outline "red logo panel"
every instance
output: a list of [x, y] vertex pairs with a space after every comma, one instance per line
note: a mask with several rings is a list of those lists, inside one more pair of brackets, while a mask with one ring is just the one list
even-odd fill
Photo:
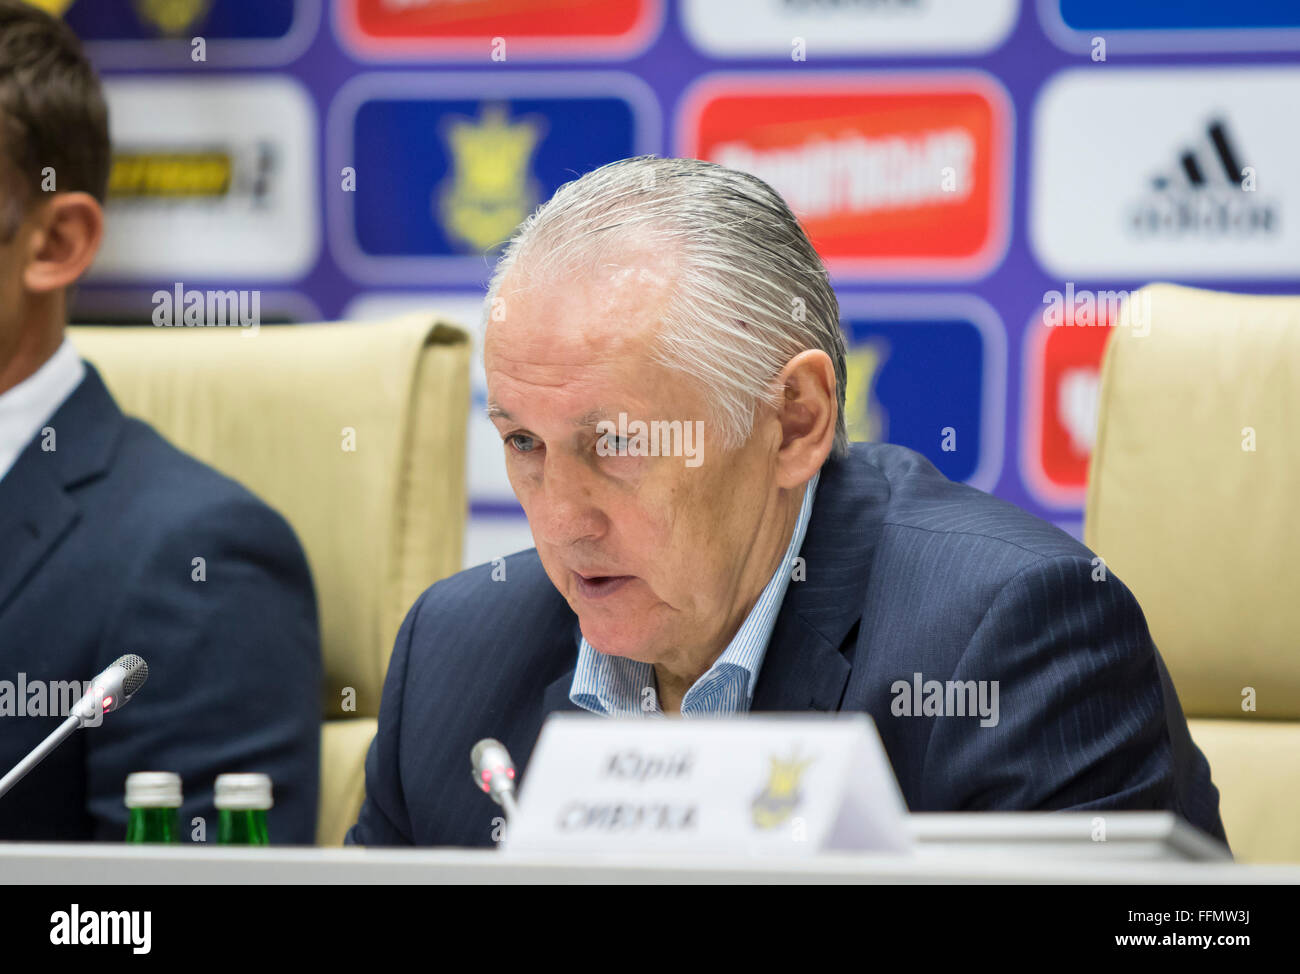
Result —
[[1095, 443], [1100, 369], [1112, 328], [1103, 310], [1097, 321], [1079, 325], [1077, 317], [1051, 327], [1038, 317], [1030, 324], [1026, 340], [1023, 463], [1024, 480], [1043, 501], [1060, 506], [1082, 506], [1085, 496], [1092, 450]]
[[648, 44], [663, 19], [662, 0], [491, 0], [459, 0], [449, 3], [442, 0], [339, 0], [337, 22], [340, 33], [353, 47], [365, 53], [381, 56], [424, 54], [489, 58], [497, 41], [504, 40], [503, 59], [516, 55], [586, 59], [630, 56]]
[[708, 79], [688, 95], [679, 124], [679, 153], [750, 172], [764, 179], [786, 198], [831, 271], [852, 276], [980, 276], [1000, 259], [1006, 243], [1010, 152], [1010, 111], [1004, 91], [988, 77], [967, 75], [857, 75], [851, 78], [755, 80], [737, 77]]

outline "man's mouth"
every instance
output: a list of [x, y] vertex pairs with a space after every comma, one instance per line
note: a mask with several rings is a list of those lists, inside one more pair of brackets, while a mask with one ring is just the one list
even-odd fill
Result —
[[607, 597], [620, 589], [636, 576], [626, 575], [584, 575], [575, 571], [573, 574], [578, 591], [586, 599], [599, 599]]

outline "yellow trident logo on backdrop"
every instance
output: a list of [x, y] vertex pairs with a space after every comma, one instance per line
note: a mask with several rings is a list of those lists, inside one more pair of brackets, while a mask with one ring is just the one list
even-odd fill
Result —
[[[207, 13], [213, 0], [133, 0], [138, 15], [142, 20], [152, 24], [163, 34], [174, 35], [186, 30]], [[62, 16], [75, 0], [26, 0], [32, 5], [54, 16]]]
[[876, 383], [889, 352], [888, 345], [882, 340], [874, 340], [863, 344], [850, 347], [846, 355], [846, 391], [845, 418], [848, 437], [852, 441], [881, 442], [887, 435], [887, 417], [875, 394]]
[[756, 795], [751, 804], [754, 825], [760, 829], [768, 830], [776, 828], [788, 821], [797, 809], [802, 799], [799, 789], [802, 776], [814, 759], [800, 759], [795, 753], [787, 759], [771, 757], [768, 781], [760, 792]]
[[435, 199], [435, 215], [440, 217], [447, 234], [480, 251], [502, 243], [538, 202], [538, 188], [529, 175], [532, 156], [543, 133], [544, 121], [540, 119], [508, 121], [505, 106], [494, 105], [484, 108], [479, 120], [459, 119], [451, 124], [447, 137], [453, 160], [453, 176], [442, 184]]
[[160, 33], [167, 35], [177, 35], [189, 30], [198, 20], [207, 15], [213, 0], [133, 0], [138, 15], [142, 20], [155, 26]]
[[38, 8], [54, 16], [61, 16], [71, 4], [74, 0], [28, 0], [29, 4]]

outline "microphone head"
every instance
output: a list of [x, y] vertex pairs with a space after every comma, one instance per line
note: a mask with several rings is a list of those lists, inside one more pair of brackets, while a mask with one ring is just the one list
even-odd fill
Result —
[[495, 739], [485, 738], [475, 744], [471, 752], [472, 776], [475, 785], [488, 794], [500, 805], [503, 794], [513, 791], [515, 774], [514, 764], [506, 747]]
[[113, 665], [122, 667], [125, 672], [122, 690], [123, 703], [131, 698], [140, 688], [148, 678], [149, 670], [146, 661], [140, 656], [133, 654], [127, 654], [120, 657]]
[[107, 713], [119, 709], [129, 701], [145, 682], [148, 676], [148, 665], [142, 657], [134, 654], [125, 654], [117, 659], [93, 681], [93, 687], [102, 694], [102, 712]]

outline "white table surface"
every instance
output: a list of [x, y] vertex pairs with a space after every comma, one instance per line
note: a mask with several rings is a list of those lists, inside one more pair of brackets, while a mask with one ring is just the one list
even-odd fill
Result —
[[823, 853], [815, 856], [761, 859], [713, 856], [525, 854], [499, 850], [312, 848], [303, 847], [231, 848], [185, 844], [169, 847], [90, 843], [0, 843], [0, 884], [308, 884], [467, 883], [907, 883], [1300, 884], [1300, 865], [1243, 865], [1232, 862], [1221, 846], [1167, 813], [1106, 813], [1107, 841], [1094, 842], [1092, 814], [996, 814], [911, 815], [917, 847], [913, 854]]

